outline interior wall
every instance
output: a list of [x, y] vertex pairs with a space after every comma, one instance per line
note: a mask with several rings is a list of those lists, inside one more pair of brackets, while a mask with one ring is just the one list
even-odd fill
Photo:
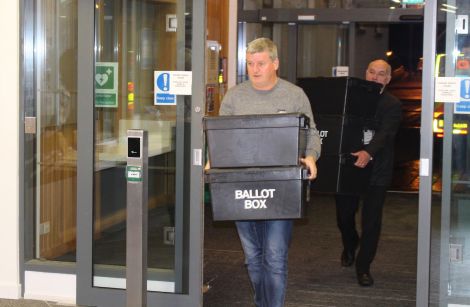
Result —
[[[228, 63], [228, 42], [229, 20], [229, 12], [230, 0], [207, 0], [206, 7], [206, 14], [207, 18], [206, 25], [206, 40], [216, 42], [220, 45], [220, 50], [215, 51], [207, 46], [206, 55], [206, 115], [217, 115], [220, 107], [220, 103], [227, 89]], [[218, 77], [220, 72], [222, 72], [222, 80]]]
[[19, 276], [19, 173], [19, 90], [19, 12], [20, 0], [11, 0], [7, 1], [0, 1], [0, 26], [2, 30], [2, 38], [5, 43], [2, 47], [0, 62], [2, 69], [0, 76], [0, 90], [3, 98], [2, 109], [0, 113], [0, 136], [3, 149], [0, 153], [0, 158], [3, 162], [2, 169], [3, 175], [0, 180], [1, 191], [0, 212], [0, 233], [2, 233], [0, 260], [0, 297], [18, 299], [21, 295], [21, 288]]

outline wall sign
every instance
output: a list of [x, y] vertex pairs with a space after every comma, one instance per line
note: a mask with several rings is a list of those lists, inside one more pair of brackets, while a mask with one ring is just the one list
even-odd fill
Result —
[[117, 98], [118, 92], [118, 62], [97, 62], [95, 68], [95, 107], [100, 107], [117, 108], [118, 106]]

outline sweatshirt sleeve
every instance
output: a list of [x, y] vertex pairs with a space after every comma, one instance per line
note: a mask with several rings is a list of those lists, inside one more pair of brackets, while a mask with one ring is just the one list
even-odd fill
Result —
[[304, 113], [309, 118], [310, 122], [310, 126], [309, 131], [307, 135], [307, 142], [306, 155], [312, 155], [317, 161], [320, 156], [321, 152], [321, 141], [318, 130], [317, 130], [312, 111], [310, 102], [308, 98], [302, 89], [300, 89], [299, 100], [298, 98], [299, 106], [298, 112]]
[[233, 93], [232, 95], [233, 90], [229, 90], [225, 95], [222, 100], [221, 105], [219, 111], [219, 115], [234, 115], [233, 112], [233, 98], [232, 100], [233, 95]]

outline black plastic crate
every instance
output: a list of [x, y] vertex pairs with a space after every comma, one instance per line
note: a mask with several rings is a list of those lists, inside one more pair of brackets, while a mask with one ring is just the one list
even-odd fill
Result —
[[209, 183], [211, 197], [213, 217], [214, 221], [231, 220], [259, 220], [282, 219], [293, 219], [303, 217], [304, 213], [307, 182], [307, 170], [301, 167], [281, 167], [279, 168], [259, 168], [237, 169], [211, 169], [206, 172], [206, 183]]
[[209, 152], [209, 158], [212, 168], [229, 168], [291, 166], [300, 166], [299, 158], [305, 156], [306, 140], [309, 124], [309, 118], [300, 113], [290, 113], [287, 114], [247, 115], [204, 117], [204, 129], [206, 134]]

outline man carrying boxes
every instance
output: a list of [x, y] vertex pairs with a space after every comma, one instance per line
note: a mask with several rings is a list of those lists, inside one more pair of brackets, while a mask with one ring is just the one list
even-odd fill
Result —
[[[303, 164], [308, 171], [307, 175], [299, 175], [300, 166], [287, 168], [284, 165], [270, 165], [269, 159], [265, 153], [259, 155], [257, 151], [249, 152], [249, 156], [258, 157], [259, 164], [254, 163], [241, 177], [249, 175], [254, 181], [278, 175], [287, 172], [287, 177], [312, 180], [316, 178], [317, 174], [316, 162], [320, 155], [321, 147], [320, 137], [316, 128], [309, 100], [302, 89], [278, 77], [277, 73], [279, 62], [276, 45], [270, 40], [266, 38], [258, 38], [248, 44], [246, 55], [247, 68], [249, 80], [238, 85], [229, 90], [223, 99], [219, 115], [229, 116], [238, 115], [268, 115], [268, 120], [272, 125], [268, 130], [278, 127], [277, 121], [297, 122], [304, 134], [297, 134], [299, 147], [299, 158], [295, 157], [294, 164]], [[254, 291], [254, 298], [256, 306], [276, 307], [283, 306], [287, 281], [287, 263], [288, 249], [291, 238], [293, 221], [290, 217], [282, 219], [282, 213], [290, 210], [281, 209], [280, 219], [241, 220], [235, 222], [245, 255], [245, 261]], [[255, 188], [247, 186], [242, 186], [233, 192], [233, 198], [249, 205], [249, 210], [266, 210], [271, 200], [284, 190], [292, 195], [292, 188], [286, 188], [286, 183], [276, 185]], [[303, 201], [301, 192], [306, 188], [299, 188], [299, 197], [287, 198], [286, 203]], [[268, 141], [275, 146], [277, 142], [276, 135]], [[280, 119], [273, 114], [287, 114], [286, 118]], [[250, 126], [253, 119], [248, 118], [245, 125]], [[211, 144], [209, 140], [209, 155], [211, 160]], [[243, 138], [251, 138], [248, 133]], [[277, 138], [282, 139], [281, 131]], [[232, 175], [222, 174], [225, 178]], [[207, 162], [206, 169], [211, 167]], [[262, 147], [257, 144], [253, 147]], [[261, 136], [260, 143], [264, 140]]]

